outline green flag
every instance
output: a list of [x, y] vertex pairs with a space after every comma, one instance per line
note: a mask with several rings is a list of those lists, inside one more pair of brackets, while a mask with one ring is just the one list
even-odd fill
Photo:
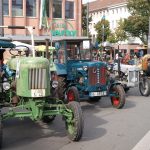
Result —
[[39, 26], [40, 30], [43, 26], [43, 28], [48, 28], [48, 18], [46, 8], [47, 8], [46, 5], [46, 0], [41, 0], [40, 7], [40, 22]]

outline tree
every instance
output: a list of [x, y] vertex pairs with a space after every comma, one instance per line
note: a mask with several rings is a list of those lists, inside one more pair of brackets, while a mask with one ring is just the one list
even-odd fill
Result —
[[124, 21], [122, 20], [121, 19], [118, 23], [118, 27], [116, 28], [115, 33], [116, 40], [117, 42], [120, 41], [124, 41], [128, 39], [127, 33], [125, 32], [124, 27]]
[[102, 20], [98, 22], [95, 26], [95, 27], [97, 34], [97, 40], [100, 44], [101, 43], [107, 40], [108, 37], [111, 33], [110, 29], [109, 22], [108, 20], [102, 19]]
[[150, 11], [150, 2], [147, 0], [128, 0], [127, 3], [128, 1], [127, 8], [128, 8], [131, 15], [130, 17], [129, 15], [128, 19], [125, 19], [124, 22], [124, 30], [130, 34], [131, 36], [135, 37], [139, 37], [144, 44], [147, 44], [148, 38], [149, 21]]
[[[83, 36], [86, 36], [87, 34], [87, 16], [88, 12], [87, 13], [88, 9], [87, 11], [87, 5], [82, 5], [82, 26], [83, 32]], [[88, 26], [89, 24], [92, 20], [92, 19], [91, 15], [90, 17], [88, 16], [89, 17], [88, 20]]]

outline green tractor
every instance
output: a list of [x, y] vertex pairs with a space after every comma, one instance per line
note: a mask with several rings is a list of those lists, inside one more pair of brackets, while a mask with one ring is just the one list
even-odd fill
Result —
[[[78, 102], [71, 102], [67, 104], [64, 104], [63, 101], [56, 98], [51, 98], [50, 83], [50, 69], [49, 71], [50, 66], [48, 59], [40, 57], [30, 57], [23, 56], [24, 52], [17, 50], [18, 53], [14, 53], [14, 49], [16, 49], [15, 45], [9, 42], [3, 41], [0, 40], [0, 47], [4, 47], [0, 49], [1, 76], [0, 79], [0, 95], [1, 93], [0, 102], [1, 111], [0, 116], [0, 146], [2, 146], [2, 121], [6, 119], [13, 118], [18, 118], [22, 119], [27, 117], [33, 120], [33, 121], [40, 120], [46, 123], [52, 122], [55, 119], [56, 115], [62, 115], [63, 119], [65, 122], [67, 132], [70, 140], [74, 141], [78, 141], [81, 139], [83, 131], [83, 117], [81, 108]], [[10, 53], [14, 55], [10, 60], [8, 60], [7, 64], [3, 64], [3, 53], [5, 52], [5, 48], [10, 48]], [[25, 55], [29, 49], [24, 49]], [[4, 107], [8, 108], [7, 111], [3, 111]], [[18, 28], [13, 26], [9, 26], [9, 28]], [[28, 27], [19, 27], [19, 29], [23, 29]], [[34, 56], [34, 52], [33, 55]]]

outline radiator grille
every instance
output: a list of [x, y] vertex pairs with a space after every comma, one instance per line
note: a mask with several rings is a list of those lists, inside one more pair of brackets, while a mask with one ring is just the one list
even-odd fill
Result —
[[29, 74], [28, 80], [29, 78], [29, 82], [28, 86], [29, 84], [29, 89], [43, 89], [47, 88], [47, 84], [45, 83], [47, 83], [46, 79], [47, 81], [46, 70], [47, 69], [37, 68], [32, 68], [34, 69], [29, 69], [28, 76]]
[[89, 70], [88, 77], [89, 75], [89, 83], [90, 85], [94, 85], [98, 83], [101, 85], [106, 85], [107, 78], [106, 75], [106, 67], [98, 67], [100, 68], [95, 67], [91, 67], [87, 70]]
[[139, 72], [137, 71], [129, 71], [129, 82], [130, 82], [134, 83], [139, 81]]

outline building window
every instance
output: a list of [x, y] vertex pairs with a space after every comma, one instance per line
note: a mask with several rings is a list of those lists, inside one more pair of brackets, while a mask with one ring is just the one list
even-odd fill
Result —
[[4, 0], [6, 1], [3, 0], [3, 11], [3, 15], [9, 15], [9, 11], [8, 0]]
[[37, 16], [36, 15], [36, 0], [26, 0], [26, 16], [33, 17]]
[[12, 16], [23, 16], [23, 0], [12, 0]]
[[65, 18], [70, 19], [74, 19], [74, 2], [70, 1], [66, 1], [65, 6]]
[[58, 1], [53, 1], [53, 18], [62, 18], [62, 0], [56, 0]]

